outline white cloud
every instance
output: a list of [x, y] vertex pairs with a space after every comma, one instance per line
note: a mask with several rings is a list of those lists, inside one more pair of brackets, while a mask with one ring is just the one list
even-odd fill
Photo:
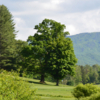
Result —
[[[18, 3], [20, 2], [17, 2], [18, 7], [22, 8], [21, 9], [17, 11], [13, 11], [12, 14], [16, 16], [17, 15], [18, 16], [29, 15], [38, 14], [42, 14], [47, 13], [47, 14], [51, 12], [57, 11], [61, 9], [60, 6], [57, 5], [61, 2], [60, 0], [53, 1], [55, 0], [51, 0], [48, 2], [41, 2], [41, 3], [38, 1], [25, 1], [24, 3], [22, 2]], [[15, 3], [14, 5], [16, 5]], [[63, 2], [63, 0], [62, 1]]]
[[[41, 23], [44, 18], [52, 19], [56, 21], [62, 23], [60, 24], [65, 24], [66, 26], [66, 30], [64, 31], [69, 31], [70, 35], [73, 35], [84, 32], [95, 32], [100, 31], [100, 26], [99, 28], [100, 24], [100, 9], [97, 10], [93, 10], [82, 13], [77, 13], [63, 14], [59, 14], [53, 15], [44, 13], [46, 14], [38, 17], [42, 20], [36, 24], [38, 24]], [[30, 34], [32, 35], [36, 32], [32, 29], [34, 28], [32, 27], [29, 28], [24, 19], [24, 22], [23, 20], [19, 18], [19, 20], [17, 17], [16, 21], [17, 19], [16, 24], [17, 22], [17, 29], [19, 29], [20, 34], [18, 34], [21, 40], [22, 36], [25, 41], [26, 37], [27, 39]], [[26, 28], [23, 28], [24, 27]]]
[[18, 32], [16, 37], [17, 41], [18, 39], [26, 41], [30, 35], [33, 36], [36, 31], [34, 30], [32, 29], [34, 28], [20, 28], [19, 32]]
[[25, 21], [20, 18], [14, 18], [14, 22], [16, 23], [15, 27], [16, 25], [16, 28], [24, 27], [25, 25]]
[[51, 3], [56, 4], [56, 5], [62, 3], [66, 1], [64, 0], [51, 0]]
[[[95, 32], [100, 31], [100, 0], [27, 0], [19, 0], [15, 1], [9, 0], [9, 3], [6, 2], [6, 4], [9, 10], [13, 15], [14, 17], [14, 21], [16, 24], [16, 30], [19, 30], [17, 40], [18, 38], [24, 40], [26, 40], [27, 39], [29, 35], [33, 35], [35, 32], [35, 30], [33, 30], [34, 26], [40, 23], [46, 18], [51, 19], [66, 25], [66, 30], [64, 31], [69, 31], [71, 35], [73, 35], [84, 32]], [[3, 0], [2, 1], [3, 3]]]
[[71, 25], [67, 25], [66, 28], [67, 28], [66, 31], [69, 31], [70, 35], [78, 34], [76, 29], [75, 26]]
[[[82, 13], [84, 12], [80, 13], [76, 13], [64, 14], [63, 16], [61, 15], [59, 19], [60, 21], [66, 25], [66, 28], [70, 33], [72, 35], [84, 32], [95, 32], [100, 31], [100, 9], [96, 10], [93, 10], [89, 11]], [[61, 18], [63, 19], [60, 19]]]
[[16, 24], [15, 25], [16, 30], [20, 32], [17, 33], [16, 39], [25, 40], [25, 42], [28, 38], [28, 36], [33, 35], [34, 35], [35, 31], [36, 32], [32, 27], [30, 28], [28, 28], [28, 27], [25, 22], [25, 21], [20, 18], [15, 18], [14, 20]]

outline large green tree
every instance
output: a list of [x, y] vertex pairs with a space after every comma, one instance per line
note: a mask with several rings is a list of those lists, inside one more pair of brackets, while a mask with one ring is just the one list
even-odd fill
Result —
[[39, 23], [39, 25], [36, 25], [35, 28], [37, 31], [34, 36], [29, 36], [28, 41], [30, 45], [26, 48], [28, 49], [24, 49], [24, 53], [25, 51], [29, 52], [29, 56], [30, 55], [36, 59], [37, 59], [39, 67], [38, 66], [38, 70], [41, 75], [41, 82], [44, 82], [44, 79], [45, 73], [48, 73], [54, 77], [57, 81], [57, 86], [58, 84], [60, 79], [64, 78], [67, 74], [69, 74], [73, 75], [74, 71], [75, 64], [77, 61], [76, 56], [75, 58], [73, 46], [71, 39], [65, 36], [69, 34], [68, 32], [64, 32], [65, 27], [66, 29], [65, 25], [61, 24], [60, 23], [53, 20], [45, 19], [41, 22], [43, 23]]
[[45, 56], [45, 66], [44, 66], [47, 72], [53, 77], [57, 80], [56, 85], [59, 85], [59, 80], [64, 78], [67, 74], [73, 75], [75, 70], [74, 70], [76, 62], [77, 62], [77, 60], [74, 54], [73, 44], [72, 43], [71, 39], [67, 37], [66, 39], [66, 35], [70, 35], [69, 34], [68, 32], [64, 32], [65, 27], [66, 29], [65, 25], [61, 24], [60, 23], [53, 20], [46, 19], [44, 20], [40, 24], [35, 26], [35, 29], [39, 30], [36, 32], [43, 34], [41, 35], [45, 36], [45, 39], [44, 40], [47, 45], [45, 47], [46, 51]]
[[3, 68], [9, 70], [13, 67], [12, 63], [13, 63], [12, 59], [13, 59], [15, 55], [14, 56], [15, 48], [15, 35], [16, 31], [15, 30], [15, 26], [14, 28], [15, 25], [13, 21], [12, 15], [9, 11], [6, 6], [2, 5], [0, 5], [0, 68]]

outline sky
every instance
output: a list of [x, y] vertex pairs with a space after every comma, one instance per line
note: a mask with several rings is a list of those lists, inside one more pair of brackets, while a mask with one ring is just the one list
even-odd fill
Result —
[[18, 39], [26, 41], [30, 35], [33, 36], [36, 31], [37, 30], [34, 30], [35, 25], [37, 25], [42, 22], [45, 18], [54, 20], [61, 23], [61, 24], [65, 24], [66, 28], [65, 31], [67, 31], [71, 34], [69, 35], [75, 35], [80, 33], [89, 32], [89, 33], [94, 32], [100, 32], [100, 0], [0, 0], [0, 5], [2, 5], [2, 4], [6, 6], [13, 16], [16, 31], [20, 31], [17, 34], [16, 39]]

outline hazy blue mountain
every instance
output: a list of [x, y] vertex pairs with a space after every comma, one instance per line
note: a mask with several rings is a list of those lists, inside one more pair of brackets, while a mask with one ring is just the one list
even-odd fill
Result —
[[71, 36], [68, 36], [72, 39], [73, 43], [74, 49], [76, 57], [78, 58], [78, 62], [77, 65], [84, 65], [89, 64], [90, 65], [99, 64], [100, 66], [100, 32], [95, 32], [93, 33], [83, 33]]

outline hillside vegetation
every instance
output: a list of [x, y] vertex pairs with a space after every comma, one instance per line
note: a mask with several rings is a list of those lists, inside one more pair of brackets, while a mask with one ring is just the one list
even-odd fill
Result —
[[91, 65], [98, 64], [99, 66], [100, 62], [100, 32], [96, 32], [92, 33], [84, 33], [71, 36], [69, 36], [72, 40], [73, 41], [74, 51], [76, 56], [78, 60], [77, 66], [78, 65], [87, 65], [85, 64]]

